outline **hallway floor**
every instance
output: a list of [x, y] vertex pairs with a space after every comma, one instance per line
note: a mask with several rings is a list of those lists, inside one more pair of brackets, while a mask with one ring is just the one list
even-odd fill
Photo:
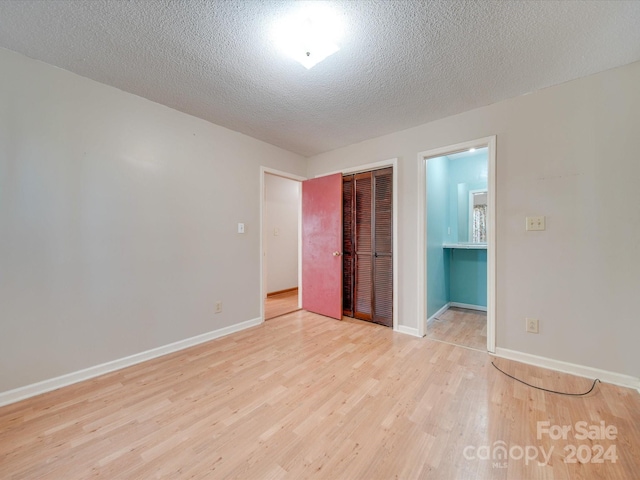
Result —
[[265, 320], [273, 319], [279, 316], [299, 310], [298, 303], [298, 290], [296, 290], [276, 295], [270, 296], [265, 299]]

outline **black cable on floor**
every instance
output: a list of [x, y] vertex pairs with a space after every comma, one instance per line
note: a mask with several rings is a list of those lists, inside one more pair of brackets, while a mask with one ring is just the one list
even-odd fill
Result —
[[551, 393], [570, 396], [584, 396], [590, 393], [594, 390], [596, 383], [601, 381], [597, 378], [593, 381], [593, 385], [591, 387], [587, 392], [581, 393], [569, 393], [556, 391], [547, 389], [540, 387], [535, 386], [525, 382], [509, 374], [497, 367], [493, 361], [490, 363], [499, 371], [509, 377], [513, 379], [530, 387]]

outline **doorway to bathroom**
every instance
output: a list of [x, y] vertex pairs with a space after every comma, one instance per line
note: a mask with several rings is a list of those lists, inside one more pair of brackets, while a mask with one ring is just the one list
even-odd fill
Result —
[[494, 137], [480, 141], [471, 142], [421, 154], [424, 165], [424, 240], [421, 244], [424, 249], [424, 334], [431, 339], [475, 349], [492, 351], [495, 347], [494, 329], [495, 321], [494, 304], [495, 248], [494, 244], [495, 220], [495, 187], [494, 180], [495, 164]]

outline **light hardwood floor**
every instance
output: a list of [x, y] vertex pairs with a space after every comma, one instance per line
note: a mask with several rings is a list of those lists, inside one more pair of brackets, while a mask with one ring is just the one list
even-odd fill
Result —
[[[640, 394], [633, 390], [600, 383], [588, 397], [568, 397], [542, 392], [513, 381], [493, 368], [489, 354], [397, 333], [385, 327], [349, 319], [338, 321], [300, 311], [232, 335], [0, 409], [0, 478], [5, 479], [203, 479], [414, 479], [636, 479], [640, 468]], [[588, 390], [591, 381], [499, 359], [495, 362], [508, 372], [540, 386], [568, 391]], [[537, 421], [547, 421], [552, 425], [575, 425], [578, 421], [617, 428], [614, 440], [575, 440], [572, 431], [567, 439], [537, 438]], [[595, 445], [616, 448], [617, 462], [565, 464], [572, 457], [565, 447], [584, 445], [590, 455]], [[553, 451], [546, 465], [519, 457], [528, 447]], [[482, 459], [502, 441], [513, 454], [504, 461]]]
[[299, 309], [298, 304], [298, 290], [296, 290], [267, 297], [265, 300], [265, 320], [273, 319], [282, 315], [293, 312]]
[[430, 322], [427, 328], [427, 338], [442, 341], [483, 351], [487, 351], [487, 317], [486, 312], [459, 308], [455, 307], [451, 307], [437, 318]]

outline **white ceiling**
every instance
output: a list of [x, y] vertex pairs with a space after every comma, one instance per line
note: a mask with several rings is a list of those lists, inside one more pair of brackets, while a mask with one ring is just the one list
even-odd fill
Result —
[[54, 65], [307, 156], [399, 130], [625, 64], [640, 60], [640, 1], [356, 1], [329, 2], [343, 18], [347, 30], [339, 51], [310, 70], [280, 55], [270, 43], [270, 28], [277, 19], [300, 5], [292, 1], [136, 0], [38, 1], [6, 0], [0, 2], [0, 45]]

